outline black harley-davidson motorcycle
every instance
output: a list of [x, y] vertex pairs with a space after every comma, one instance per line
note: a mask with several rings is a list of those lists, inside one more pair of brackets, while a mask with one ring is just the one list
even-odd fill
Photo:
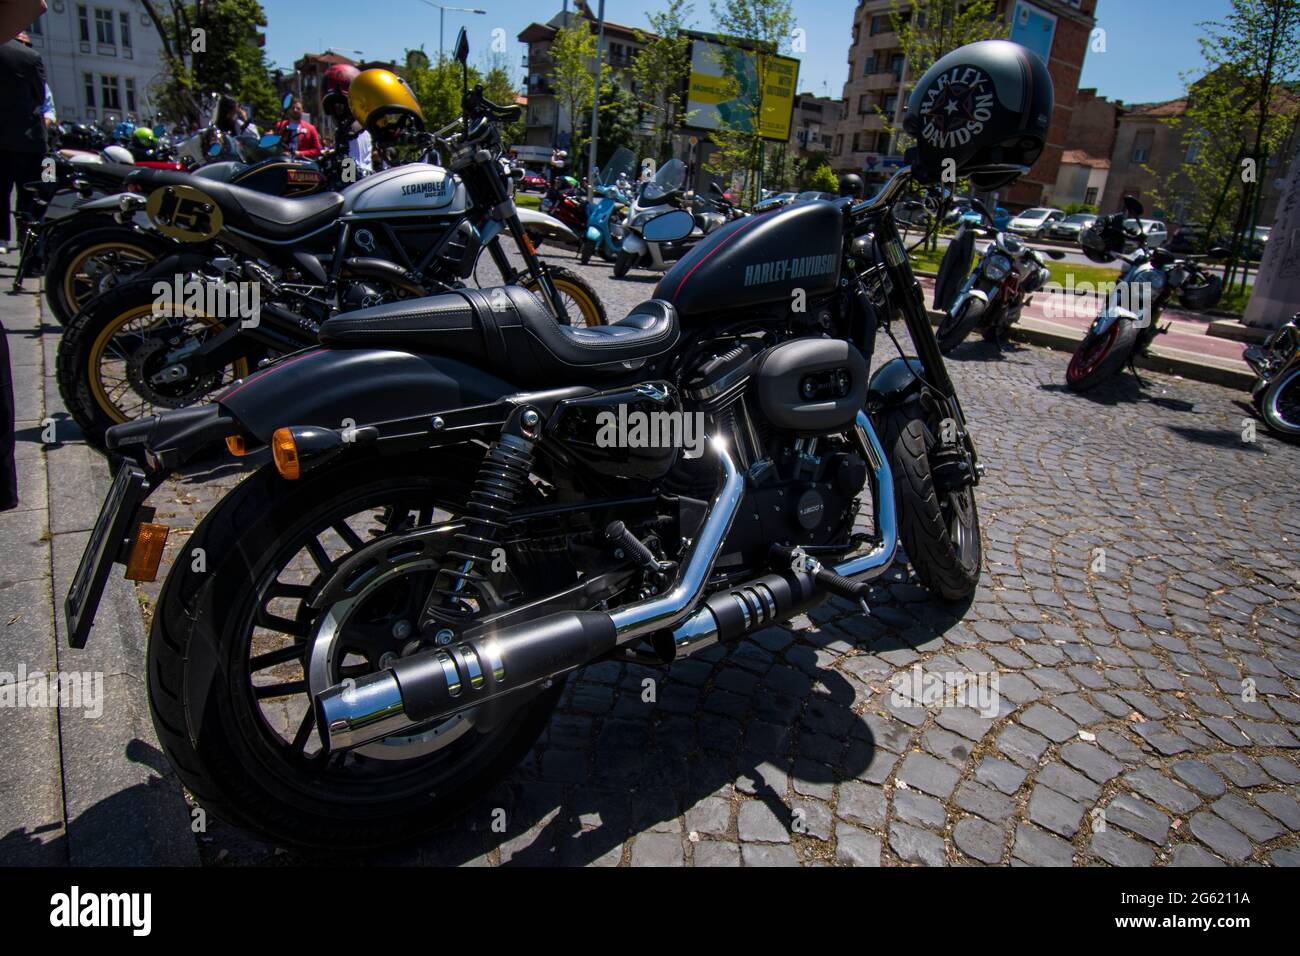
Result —
[[[599, 297], [584, 278], [540, 259], [511, 197], [509, 179], [498, 160], [501, 150], [498, 123], [510, 121], [519, 109], [488, 104], [479, 88], [465, 92], [463, 118], [436, 133], [410, 132], [404, 138], [431, 153], [436, 146], [450, 158], [446, 166], [415, 162], [371, 175], [339, 191], [284, 199], [180, 173], [144, 170], [127, 177], [155, 227], [181, 248], [143, 271], [137, 277], [98, 296], [70, 321], [59, 344], [57, 374], [62, 399], [88, 442], [101, 448], [106, 428], [165, 409], [191, 405], [258, 367], [263, 360], [314, 345], [321, 322], [340, 312], [465, 285], [485, 250], [505, 280], [538, 292], [561, 322], [593, 325], [606, 321]], [[524, 265], [517, 268], [503, 247], [512, 238]], [[238, 290], [249, 310], [222, 306]], [[160, 293], [175, 287], [186, 293], [160, 301]], [[251, 309], [251, 285], [257, 286], [257, 309]]]
[[[872, 200], [805, 203], [719, 227], [661, 279], [652, 298], [609, 326], [561, 326], [536, 295], [518, 287], [467, 289], [345, 313], [323, 323], [320, 347], [289, 356], [231, 386], [212, 402], [110, 428], [107, 445], [124, 457], [65, 601], [70, 642], [85, 643], [108, 573], [119, 562], [135, 580], [156, 575], [167, 533], [145, 503], [174, 470], [221, 441], [237, 456], [268, 447], [272, 460], [231, 490], [180, 548], [156, 605], [148, 647], [149, 694], [159, 738], [180, 779], [206, 808], [282, 842], [333, 847], [396, 842], [435, 827], [514, 764], [542, 731], [569, 672], [601, 658], [666, 663], [785, 620], [833, 596], [861, 603], [901, 542], [920, 581], [937, 599], [970, 599], [981, 572], [981, 545], [974, 490], [981, 468], [891, 211], [913, 177], [937, 183], [946, 157], [993, 189], [1024, 173], [1040, 153], [1053, 98], [1046, 67], [1023, 47], [992, 40], [953, 51], [922, 78], [909, 104], [908, 127], [920, 140], [911, 160]], [[917, 350], [868, 374], [877, 333], [900, 319]], [[979, 96], [983, 120], [957, 142], [945, 95]], [[672, 241], [692, 228], [691, 213], [676, 209], [645, 225], [651, 241]]]

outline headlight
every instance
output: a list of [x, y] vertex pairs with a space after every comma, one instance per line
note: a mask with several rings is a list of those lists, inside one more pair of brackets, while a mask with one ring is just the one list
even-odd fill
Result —
[[1166, 277], [1163, 271], [1154, 268], [1146, 269], [1131, 277], [1131, 281], [1145, 283], [1151, 286], [1153, 294], [1158, 293], [1163, 290], [1166, 284]]
[[984, 268], [985, 276], [994, 281], [1001, 281], [1006, 278], [1011, 269], [1011, 261], [1006, 255], [996, 254], [991, 256], [985, 261]]

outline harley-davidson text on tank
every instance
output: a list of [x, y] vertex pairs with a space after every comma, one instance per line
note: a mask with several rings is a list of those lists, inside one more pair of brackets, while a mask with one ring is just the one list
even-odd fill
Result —
[[973, 67], [959, 67], [938, 77], [934, 85], [926, 92], [921, 109], [924, 120], [921, 137], [940, 150], [966, 144], [972, 137], [980, 134], [992, 116], [997, 103], [990, 77], [980, 69]]
[[746, 266], [743, 284], [746, 287], [773, 282], [791, 280], [834, 273], [837, 268], [837, 255], [816, 255], [812, 256], [785, 258]]

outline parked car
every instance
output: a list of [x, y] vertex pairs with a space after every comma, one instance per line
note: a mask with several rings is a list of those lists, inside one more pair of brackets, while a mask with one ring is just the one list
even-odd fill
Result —
[[1094, 214], [1086, 213], [1076, 213], [1068, 216], [1064, 219], [1053, 223], [1047, 230], [1047, 236], [1051, 238], [1073, 242], [1077, 242], [1082, 231], [1092, 225], [1098, 217]]
[[547, 188], [547, 182], [544, 176], [537, 172], [526, 172], [519, 182], [519, 188], [526, 191], [531, 190], [541, 192], [545, 192]]
[[[1125, 221], [1126, 232], [1133, 233], [1140, 227], [1146, 241], [1145, 244], [1148, 249], [1163, 248], [1167, 242], [1169, 237], [1167, 225], [1163, 221], [1147, 219], [1135, 220], [1130, 219]], [[1125, 251], [1130, 252], [1138, 248], [1137, 240], [1130, 236], [1126, 242]]]
[[1013, 217], [1008, 224], [1008, 231], [1023, 236], [1034, 238], [1043, 238], [1048, 228], [1054, 223], [1062, 221], [1066, 218], [1065, 213], [1058, 209], [1042, 207], [1035, 207], [1026, 210]]

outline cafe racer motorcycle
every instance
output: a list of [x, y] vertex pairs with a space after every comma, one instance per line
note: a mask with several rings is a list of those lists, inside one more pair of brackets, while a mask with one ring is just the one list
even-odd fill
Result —
[[[606, 320], [598, 295], [579, 275], [541, 260], [527, 234], [531, 223], [548, 218], [514, 207], [508, 176], [501, 166], [499, 125], [517, 115], [518, 106], [494, 107], [477, 88], [465, 92], [463, 117], [436, 133], [407, 128], [399, 136], [431, 154], [436, 147], [448, 157], [446, 167], [426, 162], [409, 163], [367, 177], [336, 191], [287, 200], [174, 172], [140, 171], [129, 176], [155, 228], [173, 240], [179, 250], [144, 270], [134, 281], [114, 288], [94, 300], [69, 323], [59, 346], [57, 377], [64, 401], [88, 443], [101, 447], [106, 428], [163, 409], [192, 405], [267, 360], [315, 344], [319, 324], [335, 313], [460, 286], [473, 279], [482, 254], [486, 251], [505, 280], [537, 291], [564, 323], [601, 324]], [[205, 294], [208, 288], [246, 291], [251, 283], [258, 288], [258, 311], [252, 318], [215, 307], [227, 299]], [[203, 286], [205, 296], [159, 302], [158, 286], [177, 287]], [[413, 98], [405, 110], [413, 127], [423, 123]], [[503, 245], [513, 239], [523, 266], [508, 256]], [[354, 95], [370, 74], [388, 71], [365, 71], [353, 84]], [[409, 95], [399, 85], [387, 96]], [[392, 105], [380, 115], [395, 116]]]
[[[160, 741], [182, 782], [207, 809], [282, 842], [333, 847], [398, 842], [436, 827], [519, 760], [545, 725], [569, 672], [601, 658], [664, 663], [783, 621], [833, 595], [857, 607], [902, 543], [919, 580], [936, 599], [969, 600], [980, 576], [981, 549], [974, 490], [980, 472], [974, 445], [891, 213], [911, 178], [938, 183], [946, 157], [989, 190], [1021, 176], [1041, 153], [1053, 87], [1043, 63], [1021, 46], [988, 40], [947, 54], [918, 82], [906, 120], [919, 142], [904, 167], [871, 200], [804, 203], [718, 228], [662, 278], [652, 297], [616, 323], [593, 328], [561, 327], [526, 289], [463, 290], [341, 314], [321, 327], [322, 348], [299, 353], [243, 379], [210, 403], [111, 428], [108, 445], [125, 456], [65, 601], [70, 642], [84, 643], [110, 567], [122, 561], [134, 579], [156, 573], [166, 534], [144, 504], [166, 477], [197, 453], [223, 441], [237, 455], [268, 447], [272, 460], [231, 491], [180, 546], [155, 608], [148, 648], [149, 697]], [[918, 353], [867, 373], [877, 331], [901, 319]], [[690, 229], [690, 213], [676, 209], [646, 228], [661, 242]], [[633, 420], [663, 423], [656, 441], [630, 427], [616, 442], [600, 438], [608, 425]], [[710, 439], [697, 445], [664, 436], [701, 420]], [[946, 103], [976, 104], [982, 119], [961, 121]]]

